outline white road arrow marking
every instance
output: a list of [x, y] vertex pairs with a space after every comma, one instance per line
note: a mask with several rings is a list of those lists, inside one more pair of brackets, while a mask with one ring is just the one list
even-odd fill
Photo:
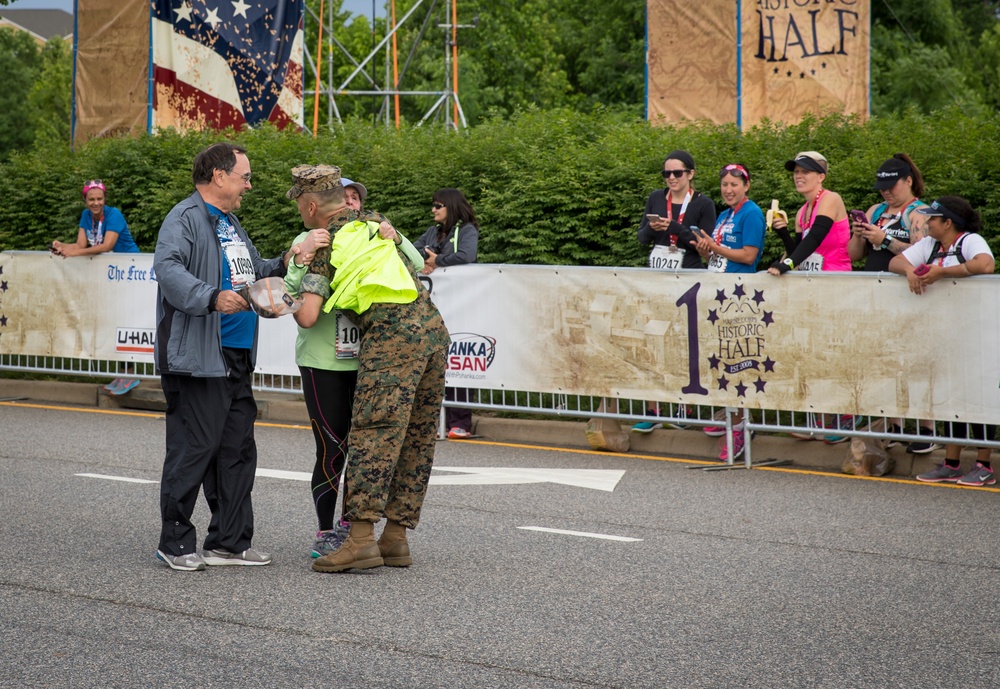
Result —
[[[435, 467], [430, 480], [431, 485], [502, 485], [548, 483], [554, 483], [583, 488], [613, 492], [625, 472], [624, 470], [543, 469], [526, 468], [460, 467]], [[257, 468], [256, 476], [306, 482], [311, 480], [311, 473], [303, 472]], [[158, 481], [94, 474], [76, 474], [80, 476], [138, 483], [158, 483]], [[456, 472], [451, 475], [443, 475], [438, 472]]]
[[572, 531], [533, 526], [516, 527], [521, 530], [525, 530], [584, 537], [625, 542], [633, 542], [642, 541], [643, 539], [637, 538], [585, 532]]
[[624, 474], [624, 470], [541, 469], [527, 468], [461, 467], [442, 467], [435, 466], [434, 471], [458, 472], [462, 475], [443, 476], [439, 474], [432, 474], [431, 485], [483, 485], [506, 484], [555, 483], [578, 487], [612, 492]]

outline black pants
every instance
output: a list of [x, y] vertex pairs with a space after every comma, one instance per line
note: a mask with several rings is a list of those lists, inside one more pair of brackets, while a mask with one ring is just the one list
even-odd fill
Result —
[[346, 462], [348, 434], [350, 430], [352, 405], [357, 379], [357, 371], [335, 371], [299, 366], [303, 392], [316, 446], [316, 457], [311, 483], [313, 499], [317, 515], [319, 531], [332, 530], [338, 496], [340, 479]]
[[223, 349], [229, 374], [226, 378], [201, 378], [188, 376], [164, 375], [160, 379], [166, 400], [166, 448], [160, 498], [162, 524], [159, 549], [170, 555], [177, 556], [197, 552], [196, 530], [191, 517], [201, 488], [212, 513], [204, 545], [205, 549], [218, 549], [239, 553], [251, 546], [254, 526], [251, 496], [257, 464], [257, 454], [253, 431], [258, 410], [251, 390], [250, 351]]

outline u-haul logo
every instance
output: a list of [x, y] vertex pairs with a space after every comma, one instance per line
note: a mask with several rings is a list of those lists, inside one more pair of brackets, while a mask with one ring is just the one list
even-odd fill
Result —
[[146, 329], [118, 328], [116, 339], [116, 352], [129, 353], [154, 354], [154, 330]]

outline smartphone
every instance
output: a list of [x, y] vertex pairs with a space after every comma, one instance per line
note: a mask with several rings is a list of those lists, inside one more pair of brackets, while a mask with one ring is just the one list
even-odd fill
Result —
[[869, 222], [867, 216], [863, 211], [859, 210], [850, 210], [850, 217], [853, 222], [866, 224]]
[[648, 221], [658, 221], [663, 220], [662, 216], [661, 216], [654, 214], [647, 214], [646, 217]]
[[914, 273], [919, 276], [922, 276], [929, 272], [929, 266], [925, 264], [921, 264], [914, 269]]

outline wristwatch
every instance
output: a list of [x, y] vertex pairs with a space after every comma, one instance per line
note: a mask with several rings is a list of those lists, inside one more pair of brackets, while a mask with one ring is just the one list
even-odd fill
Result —
[[884, 250], [888, 250], [891, 246], [892, 238], [886, 234], [884, 239], [881, 244], [879, 248]]

